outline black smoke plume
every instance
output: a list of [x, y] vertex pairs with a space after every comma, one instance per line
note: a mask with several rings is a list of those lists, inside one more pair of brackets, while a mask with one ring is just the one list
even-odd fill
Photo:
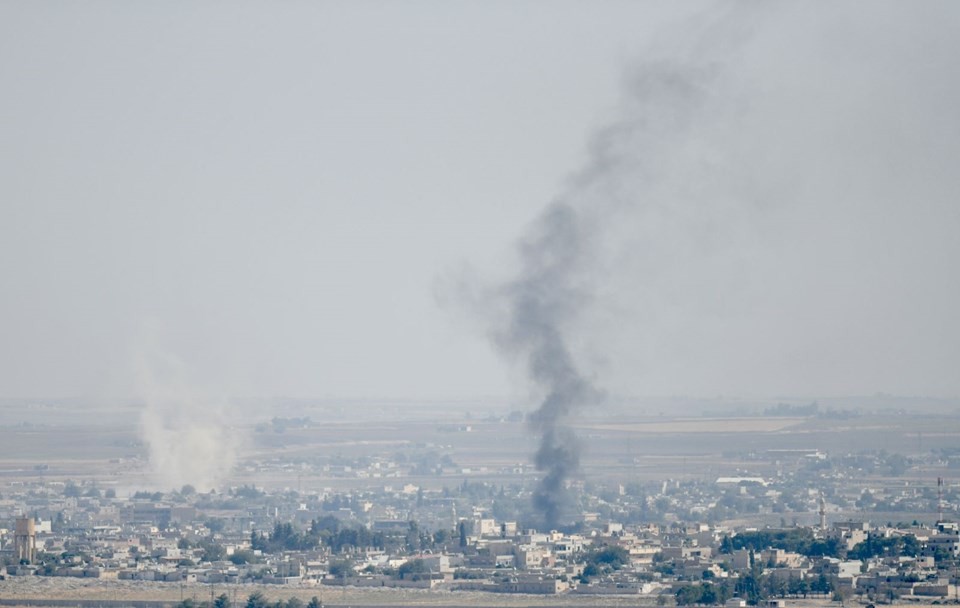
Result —
[[[925, 47], [948, 39], [933, 12], [920, 19], [863, 19], [853, 6], [831, 5], [832, 11], [814, 13], [782, 2], [722, 3], [659, 37], [624, 78], [624, 93], [616, 117], [595, 134], [586, 161], [534, 223], [518, 247], [519, 267], [514, 276], [482, 294], [492, 333], [503, 352], [520, 361], [543, 398], [531, 421], [541, 441], [534, 460], [543, 477], [534, 500], [546, 525], [556, 525], [565, 517], [564, 485], [579, 464], [579, 448], [570, 428], [600, 396], [593, 379], [610, 370], [631, 391], [646, 392], [644, 385], [676, 386], [688, 373], [691, 385], [724, 387], [757, 380], [770, 370], [783, 385], [802, 387], [816, 372], [797, 373], [797, 361], [809, 360], [829, 386], [845, 386], [818, 353], [838, 327], [860, 328], [863, 345], [879, 345], [892, 336], [873, 327], [883, 317], [861, 314], [888, 292], [888, 277], [929, 262], [889, 256], [886, 241], [918, 238], [907, 229], [922, 214], [902, 201], [912, 198], [928, 218], [948, 218], [940, 161], [955, 152], [941, 135], [957, 127], [943, 101], [958, 91], [942, 87], [941, 69], [906, 69]], [[894, 39], [919, 43], [910, 53], [888, 44]], [[674, 378], [646, 381], [652, 370], [663, 370]], [[822, 307], [823, 293], [842, 305]], [[631, 323], [620, 335], [617, 319]], [[727, 384], [727, 369], [741, 377]], [[810, 300], [795, 297], [809, 288]]]
[[618, 271], [617, 255], [653, 250], [636, 242], [660, 227], [682, 224], [691, 216], [711, 214], [685, 201], [677, 167], [695, 167], [687, 176], [697, 180], [701, 166], [710, 167], [709, 159], [701, 150], [702, 131], [709, 133], [724, 94], [717, 81], [722, 68], [721, 56], [738, 47], [745, 22], [735, 9], [696, 27], [697, 33], [684, 32], [689, 48], [666, 48], [666, 56], [652, 56], [628, 72], [620, 116], [595, 134], [584, 167], [573, 175], [563, 193], [540, 214], [518, 246], [520, 271], [493, 292], [503, 314], [494, 321], [493, 339], [502, 351], [524, 359], [528, 376], [543, 397], [539, 407], [528, 419], [541, 440], [533, 461], [543, 476], [534, 494], [534, 506], [548, 529], [569, 522], [567, 482], [580, 465], [580, 444], [568, 421], [603, 399], [603, 393], [577, 363], [573, 337], [585, 328], [585, 315], [595, 294], [603, 291], [605, 277]]
[[541, 440], [533, 461], [543, 476], [534, 494], [534, 506], [548, 529], [565, 523], [567, 500], [566, 482], [580, 467], [580, 443], [567, 422], [586, 406], [598, 404], [604, 394], [579, 367], [571, 346], [571, 329], [580, 322], [602, 273], [597, 260], [606, 235], [624, 218], [635, 221], [644, 214], [637, 209], [647, 203], [652, 209], [663, 210], [657, 201], [643, 201], [643, 193], [655, 190], [655, 184], [662, 169], [656, 151], [670, 150], [672, 137], [679, 137], [689, 124], [688, 118], [696, 110], [710, 70], [658, 63], [639, 68], [629, 85], [626, 116], [597, 134], [587, 166], [575, 176], [567, 193], [544, 210], [519, 245], [520, 270], [514, 279], [505, 283], [497, 293], [507, 312], [494, 331], [495, 342], [504, 351], [524, 358], [528, 375], [544, 397], [529, 421]]
[[564, 424], [564, 420], [579, 407], [598, 400], [599, 392], [577, 367], [565, 338], [566, 324], [573, 319], [584, 300], [584, 291], [578, 283], [579, 270], [590, 242], [574, 207], [558, 201], [546, 209], [536, 224], [534, 234], [520, 244], [522, 268], [520, 275], [505, 287], [503, 294], [509, 304], [507, 326], [495, 336], [500, 346], [507, 350], [524, 353], [530, 377], [546, 395], [529, 422], [540, 435], [540, 445], [535, 456], [535, 464], [544, 475], [534, 495], [534, 505], [548, 528], [559, 524], [564, 504], [565, 482], [580, 464], [580, 447], [575, 435]]

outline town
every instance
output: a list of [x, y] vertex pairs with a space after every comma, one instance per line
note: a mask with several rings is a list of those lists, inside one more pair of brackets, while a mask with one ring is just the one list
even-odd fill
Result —
[[[957, 566], [960, 561], [960, 486], [944, 476], [956, 467], [958, 453], [936, 444], [910, 454], [866, 449], [851, 453], [823, 447], [752, 449], [715, 455], [716, 466], [690, 470], [700, 456], [674, 457], [660, 472], [638, 475], [648, 458], [630, 455], [613, 473], [599, 474], [606, 464], [584, 463], [598, 470], [568, 481], [563, 524], [546, 530], [530, 503], [537, 471], [525, 464], [458, 463], [471, 452], [426, 442], [393, 452], [373, 449], [364, 455], [322, 455], [308, 462], [275, 453], [237, 465], [252, 479], [296, 480], [296, 485], [244, 483], [204, 492], [187, 483], [174, 491], [134, 490], [122, 494], [101, 474], [61, 480], [44, 464], [5, 483], [0, 501], [0, 544], [7, 582], [44, 578], [88, 579], [107, 586], [112, 581], [145, 581], [177, 587], [206, 585], [232, 601], [263, 601], [263, 589], [306, 591], [321, 598], [339, 589], [421, 590], [588, 597], [628, 596], [651, 603], [748, 605], [805, 598], [872, 603], [945, 601], [957, 599]], [[433, 423], [435, 437], [481, 433], [486, 429], [524, 428], [523, 422], [504, 419]], [[277, 418], [253, 431], [271, 439], [319, 432], [308, 418]], [[782, 413], [775, 410], [737, 424], [750, 425]], [[800, 411], [807, 426], [818, 413]], [[317, 478], [328, 486], [312, 487]]]
[[[405, 486], [394, 491], [328, 495], [267, 494], [250, 487], [238, 488], [225, 495], [198, 494], [189, 486], [170, 494], [139, 494], [127, 501], [100, 495], [94, 490], [67, 486], [59, 497], [33, 489], [5, 500], [5, 507], [42, 513], [42, 517], [16, 517], [13, 529], [3, 530], [7, 577], [40, 576], [220, 584], [249, 583], [465, 590], [533, 594], [641, 594], [682, 604], [722, 604], [738, 598], [755, 606], [760, 600], [821, 595], [841, 600], [856, 596], [879, 602], [910, 598], [955, 598], [957, 557], [960, 553], [960, 527], [943, 520], [932, 526], [913, 522], [884, 523], [841, 521], [826, 524], [826, 511], [821, 511], [821, 525], [734, 529], [702, 523], [624, 523], [586, 512], [573, 530], [538, 532], [491, 516], [499, 492], [491, 487], [459, 488], [452, 494]], [[679, 486], [652, 501], [674, 503], [705, 495], [703, 489]], [[750, 496], [765, 485], [751, 481], [720, 480], [730, 487], [721, 494]], [[623, 490], [613, 501], [595, 498], [597, 504], [624, 508], [637, 502]], [[457, 516], [457, 505], [478, 499], [482, 505]]]
[[960, 204], [960, 1], [751, 2], [723, 0], [612, 2], [177, 1], [169, 2], [4, 0], [0, 7], [0, 608], [599, 608], [681, 606], [828, 608], [960, 604]]

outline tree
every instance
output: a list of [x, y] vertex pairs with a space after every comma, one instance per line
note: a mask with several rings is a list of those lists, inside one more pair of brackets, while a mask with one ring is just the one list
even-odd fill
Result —
[[724, 536], [721, 541], [719, 549], [719, 553], [724, 554], [728, 554], [732, 553], [734, 548], [733, 543], [730, 536]]
[[225, 527], [225, 521], [220, 518], [207, 518], [204, 523], [211, 533], [218, 533], [223, 531]]
[[706, 583], [701, 584], [700, 598], [699, 603], [706, 604], [716, 604], [718, 596], [714, 589], [713, 585]]
[[586, 564], [581, 577], [581, 581], [586, 582], [592, 577], [599, 576], [618, 570], [624, 565], [629, 562], [629, 555], [627, 551], [621, 547], [613, 546], [604, 546], [598, 549], [595, 549], [586, 554], [583, 558]]
[[443, 529], [440, 529], [434, 532], [432, 541], [433, 545], [438, 545], [442, 546], [447, 544], [451, 538], [451, 531]]
[[268, 541], [264, 534], [258, 532], [254, 530], [251, 533], [250, 543], [251, 545], [251, 549], [255, 551], [258, 550], [268, 552]]
[[249, 595], [246, 604], [246, 608], [268, 608], [269, 605], [263, 593], [259, 591], [255, 591]]
[[304, 608], [304, 604], [303, 601], [296, 597], [290, 597], [287, 601], [284, 608]]
[[351, 574], [353, 569], [352, 564], [349, 560], [338, 560], [330, 562], [329, 571], [330, 575], [339, 578], [344, 578]]
[[258, 561], [256, 556], [252, 551], [244, 550], [236, 551], [228, 557], [230, 562], [236, 565], [242, 565], [251, 563], [255, 563]]
[[691, 585], [684, 585], [677, 590], [675, 596], [676, 604], [679, 606], [684, 606], [701, 603], [702, 587]]
[[285, 550], [300, 550], [314, 548], [319, 541], [319, 537], [311, 534], [305, 535], [298, 532], [291, 523], [278, 523], [275, 524], [274, 529], [269, 539], [264, 545], [269, 551], [273, 552]]
[[615, 570], [620, 568], [629, 562], [629, 553], [623, 547], [615, 546], [606, 546], [598, 551], [592, 552], [587, 556], [587, 562], [599, 565], [605, 565]]
[[415, 559], [413, 560], [409, 560], [403, 564], [398, 569], [399, 578], [404, 579], [409, 577], [413, 580], [418, 580], [420, 575], [428, 572], [428, 569], [423, 559]]
[[266, 493], [253, 486], [249, 486], [245, 485], [234, 490], [233, 494], [239, 498], [256, 499], [263, 497]]
[[335, 533], [339, 531], [341, 527], [340, 520], [332, 515], [326, 515], [320, 518], [312, 520], [310, 529], [311, 533], [319, 536], [322, 532]]
[[322, 608], [322, 605], [320, 601], [317, 596], [313, 596], [307, 605], [307, 608]]
[[831, 592], [833, 588], [829, 579], [823, 572], [810, 584], [810, 590], [815, 593], [825, 595]]
[[199, 546], [203, 551], [202, 560], [210, 562], [219, 561], [224, 559], [226, 555], [225, 548], [221, 545], [213, 540], [212, 536], [199, 542]]
[[735, 590], [739, 596], [745, 598], [750, 605], [756, 605], [764, 599], [763, 579], [762, 568], [754, 556], [753, 550], [750, 553], [750, 562], [751, 566], [749, 572], [743, 576], [737, 581]]
[[764, 588], [768, 597], [785, 597], [788, 591], [788, 582], [780, 576], [769, 575], [765, 577], [765, 583]]
[[716, 591], [718, 604], [725, 604], [733, 595], [733, 586], [729, 579], [724, 578], [718, 584], [714, 584], [714, 588]]
[[805, 598], [809, 590], [809, 583], [804, 579], [795, 577], [791, 577], [788, 582], [788, 593], [794, 596], [799, 596], [801, 595]]
[[213, 608], [230, 608], [230, 601], [228, 595], [224, 593], [215, 598], [213, 604]]
[[408, 528], [405, 541], [406, 541], [406, 546], [408, 551], [417, 551], [423, 548], [420, 539], [420, 532], [418, 524], [414, 521], [408, 521]]
[[734, 550], [743, 549], [758, 551], [769, 547], [778, 548], [812, 557], [826, 556], [833, 557], [839, 557], [842, 549], [838, 539], [829, 539], [823, 540], [814, 538], [812, 530], [801, 528], [782, 530], [767, 530], [747, 532], [743, 532], [732, 537], [724, 537], [720, 545], [720, 553], [730, 553]]

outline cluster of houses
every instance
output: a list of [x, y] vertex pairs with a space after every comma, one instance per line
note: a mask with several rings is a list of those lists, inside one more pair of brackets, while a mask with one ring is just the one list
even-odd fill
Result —
[[[434, 588], [511, 593], [645, 594], [678, 597], [687, 586], [717, 587], [719, 600], [741, 597], [748, 579], [769, 598], [822, 594], [876, 598], [944, 598], [956, 595], [952, 569], [960, 553], [960, 529], [954, 524], [873, 527], [865, 522], [841, 522], [809, 528], [795, 527], [787, 534], [807, 539], [821, 550], [791, 550], [763, 530], [731, 529], [703, 524], [622, 524], [587, 515], [575, 531], [523, 531], [515, 521], [499, 521], [478, 508], [458, 517], [454, 508], [445, 524], [421, 529], [420, 523], [401, 518], [357, 521], [356, 512], [381, 512], [368, 501], [346, 501], [322, 511], [307, 501], [282, 510], [279, 502], [251, 501], [257, 506], [228, 509], [204, 509], [210, 497], [187, 493], [166, 501], [150, 495], [134, 499], [74, 496], [35, 505], [33, 515], [6, 512], [13, 521], [0, 531], [0, 555], [5, 560], [5, 576], [59, 576], [219, 584], [257, 582], [270, 584]], [[345, 530], [354, 525], [367, 531], [360, 541], [335, 544], [307, 534], [322, 516]], [[270, 547], [273, 526], [283, 521], [304, 546]], [[402, 487], [396, 492], [425, 499], [418, 488]]]
[[[818, 595], [936, 598], [956, 597], [954, 565], [960, 555], [960, 529], [949, 523], [876, 526], [847, 520], [854, 512], [862, 519], [889, 521], [898, 513], [957, 512], [958, 488], [921, 485], [897, 478], [895, 468], [904, 464], [887, 453], [832, 457], [818, 450], [774, 450], [742, 458], [725, 476], [605, 485], [577, 480], [569, 490], [579, 498], [577, 522], [561, 531], [525, 530], [519, 510], [530, 504], [528, 486], [487, 482], [461, 469], [456, 488], [428, 489], [411, 483], [413, 470], [440, 476], [452, 465], [441, 456], [410, 458], [402, 464], [385, 457], [330, 465], [332, 473], [380, 478], [377, 489], [267, 492], [247, 485], [222, 492], [197, 493], [192, 487], [165, 493], [138, 492], [122, 498], [92, 482], [77, 484], [44, 479], [7, 485], [0, 500], [0, 558], [5, 576], [60, 576], [220, 584], [255, 582], [274, 584], [438, 588], [513, 593], [647, 594], [680, 599], [688, 588], [708, 589], [716, 603], [751, 593], [771, 597]], [[778, 542], [763, 530], [784, 529], [811, 542], [801, 548]], [[280, 524], [287, 525], [288, 543], [272, 538]]]

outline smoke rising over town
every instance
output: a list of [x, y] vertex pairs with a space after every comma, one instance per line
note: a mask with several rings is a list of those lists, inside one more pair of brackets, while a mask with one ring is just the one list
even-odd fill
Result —
[[[531, 416], [531, 426], [541, 439], [534, 461], [544, 476], [534, 500], [549, 525], [557, 525], [566, 484], [580, 460], [578, 441], [564, 424], [603, 398], [596, 379], [604, 371], [629, 372], [633, 386], [663, 386], [657, 370], [677, 367], [707, 376], [711, 365], [721, 374], [738, 364], [764, 368], [755, 357], [784, 360], [782, 371], [803, 379], [809, 368], [837, 358], [833, 336], [839, 323], [855, 333], [862, 313], [847, 307], [867, 303], [840, 284], [861, 282], [849, 273], [855, 266], [868, 275], [885, 259], [882, 232], [918, 209], [877, 188], [882, 181], [899, 188], [911, 180], [909, 162], [896, 168], [907, 175], [875, 175], [871, 155], [900, 155], [896, 149], [867, 150], [868, 140], [901, 131], [902, 108], [885, 100], [885, 75], [865, 69], [855, 87], [835, 79], [847, 58], [820, 66], [828, 90], [793, 81], [815, 62], [790, 53], [778, 91], [769, 86], [774, 77], [762, 52], [782, 31], [785, 15], [755, 4], [732, 4], [683, 23], [627, 69], [620, 115], [594, 135], [583, 170], [574, 171], [567, 188], [533, 222], [517, 247], [518, 274], [496, 285], [465, 290], [480, 297], [470, 303], [489, 323], [495, 345], [526, 369], [540, 405]], [[881, 42], [866, 31], [844, 41], [869, 53]], [[950, 203], [927, 191], [920, 207], [946, 211]], [[794, 323], [820, 340], [820, 349], [782, 331], [795, 331]], [[774, 341], [756, 345], [758, 328], [776, 325]], [[714, 361], [689, 368], [697, 350], [713, 350]], [[618, 337], [603, 333], [603, 323], [613, 323], [612, 331], [635, 341], [617, 350]], [[858, 127], [864, 111], [875, 115], [865, 132]], [[797, 96], [799, 108], [780, 97], [789, 90]], [[787, 41], [807, 47], [811, 41], [787, 37]], [[829, 48], [835, 42], [819, 37], [817, 43]], [[820, 284], [817, 294], [805, 293], [808, 286]], [[866, 279], [867, 292], [882, 287]], [[915, 129], [911, 136], [938, 136]], [[917, 89], [921, 97], [935, 92]]]
[[140, 435], [148, 450], [151, 473], [150, 486], [162, 488], [180, 488], [187, 485], [204, 490], [218, 488], [236, 463], [237, 437], [230, 433], [230, 404], [222, 397], [191, 383], [190, 376], [180, 359], [166, 351], [155, 341], [144, 343], [136, 356], [136, 369], [139, 385], [138, 397], [142, 405], [139, 423]]
[[540, 435], [540, 444], [535, 457], [537, 468], [545, 473], [534, 499], [548, 527], [557, 525], [564, 498], [564, 483], [579, 465], [579, 448], [577, 439], [564, 425], [565, 419], [583, 406], [599, 399], [599, 393], [577, 368], [564, 334], [564, 323], [577, 313], [585, 297], [574, 284], [585, 241], [575, 210], [560, 202], [549, 207], [537, 223], [538, 232], [522, 243], [523, 272], [520, 277], [503, 288], [502, 296], [508, 300], [509, 316], [506, 326], [495, 330], [497, 343], [505, 350], [525, 357], [531, 379], [545, 395], [538, 409], [531, 415], [531, 425]]
[[55, 2], [8, 0], [0, 3], [0, 459], [0, 603], [100, 605], [103, 601], [179, 608], [461, 605], [652, 606], [797, 606], [957, 603], [960, 538], [960, 318], [960, 5], [955, 0], [792, 2], [742, 1], [548, 2]]
[[[544, 210], [519, 245], [520, 275], [492, 292], [492, 297], [506, 300], [506, 315], [492, 331], [496, 345], [509, 354], [522, 356], [531, 379], [543, 396], [538, 409], [530, 416], [531, 426], [541, 436], [534, 463], [545, 474], [533, 499], [548, 527], [557, 527], [564, 502], [565, 483], [578, 468], [580, 448], [576, 437], [565, 425], [568, 417], [580, 415], [579, 409], [600, 403], [603, 393], [594, 385], [571, 350], [570, 326], [581, 320], [583, 310], [591, 305], [598, 269], [598, 248], [609, 235], [613, 225], [627, 218], [646, 215], [636, 207], [657, 204], [654, 198], [657, 184], [670, 177], [658, 174], [666, 156], [688, 137], [692, 111], [704, 108], [703, 66], [659, 63], [638, 67], [631, 75], [629, 114], [606, 128], [598, 137], [586, 168], [577, 174], [573, 188]], [[628, 192], [621, 189], [627, 182], [632, 186]]]

